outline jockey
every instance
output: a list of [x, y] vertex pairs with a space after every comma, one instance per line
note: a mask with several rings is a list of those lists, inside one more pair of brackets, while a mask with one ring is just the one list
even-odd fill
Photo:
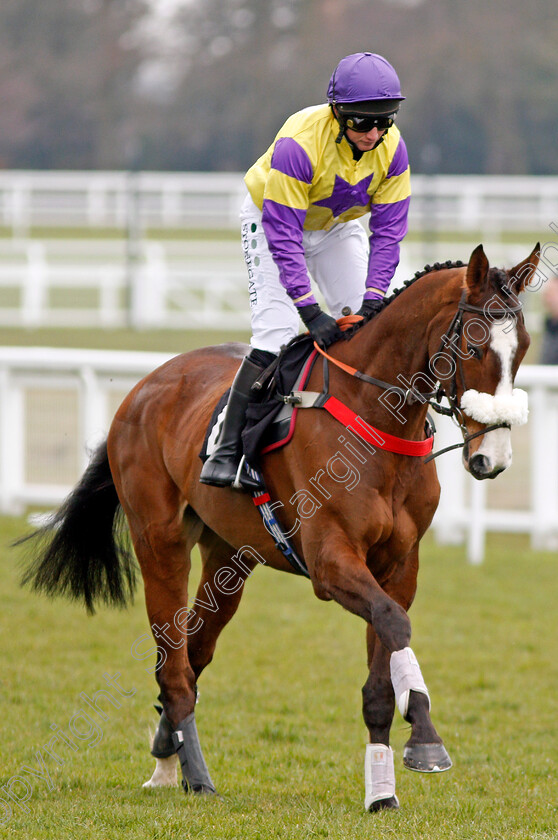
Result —
[[[328, 104], [308, 107], [289, 117], [266, 153], [249, 169], [244, 179], [249, 191], [241, 210], [243, 250], [248, 271], [252, 333], [250, 353], [245, 357], [233, 383], [228, 406], [216, 449], [203, 466], [200, 481], [211, 485], [230, 486], [235, 478], [241, 453], [240, 437], [252, 384], [283, 346], [299, 333], [300, 318], [314, 340], [324, 349], [343, 337], [336, 321], [345, 306], [368, 320], [378, 312], [399, 261], [399, 245], [407, 231], [410, 182], [407, 148], [394, 122], [402, 100], [400, 83], [394, 68], [380, 55], [368, 52], [349, 55], [340, 61], [330, 80], [327, 93]], [[331, 315], [323, 311], [312, 292], [310, 275], [320, 289]], [[369, 213], [370, 241], [358, 218]], [[242, 482], [249, 489], [250, 481], [243, 477]]]

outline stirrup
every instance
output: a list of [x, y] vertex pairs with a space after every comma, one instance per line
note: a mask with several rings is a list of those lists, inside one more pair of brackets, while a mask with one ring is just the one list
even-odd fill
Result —
[[238, 466], [234, 481], [231, 486], [235, 489], [243, 490], [242, 485], [240, 481], [240, 476], [242, 471], [244, 467], [245, 460], [245, 456], [243, 455], [241, 460]]
[[264, 490], [264, 486], [256, 479], [251, 476], [245, 469], [246, 465], [246, 460], [245, 455], [243, 455], [240, 462], [233, 482], [231, 488], [243, 491]]

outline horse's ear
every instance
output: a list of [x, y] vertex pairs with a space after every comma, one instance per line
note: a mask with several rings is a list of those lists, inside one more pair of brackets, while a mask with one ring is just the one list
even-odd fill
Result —
[[524, 291], [525, 287], [531, 283], [535, 275], [538, 265], [540, 257], [540, 243], [537, 243], [531, 254], [523, 261], [509, 271], [509, 284], [516, 295]]
[[466, 282], [470, 292], [481, 289], [486, 279], [489, 268], [489, 263], [484, 251], [482, 244], [479, 244], [472, 253], [468, 265], [466, 275]]

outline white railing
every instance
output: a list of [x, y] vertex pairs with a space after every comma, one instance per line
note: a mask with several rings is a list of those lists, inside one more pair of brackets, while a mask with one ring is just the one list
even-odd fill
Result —
[[[23, 241], [0, 240], [0, 326], [113, 328], [118, 327], [153, 328], [247, 330], [250, 322], [247, 276], [239, 238], [174, 242], [143, 240], [131, 256], [124, 241], [104, 240], [31, 240]], [[423, 243], [405, 241], [401, 250], [401, 260], [392, 287], [409, 278], [428, 261], [451, 259], [467, 260], [476, 242], [445, 242], [427, 253]], [[527, 246], [492, 242], [486, 249], [492, 265], [511, 266], [526, 256]], [[536, 330], [539, 326], [535, 320], [529, 327]]]
[[[0, 512], [21, 513], [29, 505], [52, 506], [61, 501], [81, 474], [86, 464], [89, 450], [105, 436], [117, 406], [137, 380], [171, 357], [165, 354], [35, 348], [0, 348]], [[527, 426], [512, 429], [515, 464], [493, 482], [475, 482], [463, 469], [459, 452], [446, 453], [437, 462], [443, 495], [432, 527], [438, 541], [466, 544], [470, 562], [481, 562], [484, 556], [486, 533], [497, 531], [529, 534], [534, 547], [557, 550], [558, 543], [558, 369], [551, 366], [523, 366], [519, 372], [515, 383], [529, 392], [530, 418]], [[437, 421], [436, 449], [460, 439], [458, 432], [442, 419]]]
[[243, 177], [237, 173], [153, 173], [54, 171], [22, 171], [0, 171], [0, 223], [10, 228], [15, 236], [25, 236], [33, 225], [53, 227], [127, 228], [138, 224], [144, 227], [160, 227], [229, 228], [238, 226], [238, 213], [244, 193]]
[[0, 241], [0, 326], [55, 327], [73, 326], [111, 328], [115, 327], [201, 329], [246, 329], [250, 322], [246, 271], [239, 242], [223, 240], [214, 242], [192, 241], [179, 245], [145, 240], [131, 259], [124, 242], [104, 241], [29, 241], [13, 244]]
[[[16, 237], [26, 235], [32, 226], [110, 228], [150, 227], [155, 228], [237, 228], [238, 212], [244, 192], [242, 173], [116, 172], [40, 171], [0, 171], [0, 224], [10, 229]], [[413, 180], [413, 200], [411, 204], [411, 227], [417, 229], [496, 231], [507, 230], [546, 231], [551, 223], [558, 224], [558, 176], [436, 176], [414, 175]]]
[[117, 406], [129, 390], [145, 375], [171, 357], [160, 353], [121, 352], [43, 348], [20, 348], [0, 347], [0, 512], [19, 513], [29, 505], [58, 504], [71, 488], [87, 464], [90, 451], [106, 434]]

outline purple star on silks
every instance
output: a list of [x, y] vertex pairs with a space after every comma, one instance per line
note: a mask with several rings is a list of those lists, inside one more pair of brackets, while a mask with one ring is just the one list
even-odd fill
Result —
[[313, 203], [317, 206], [323, 206], [330, 209], [335, 217], [339, 216], [344, 212], [356, 206], [366, 206], [370, 200], [370, 195], [366, 192], [372, 180], [374, 172], [353, 186], [338, 175], [335, 176], [334, 186], [331, 195], [327, 198]]

